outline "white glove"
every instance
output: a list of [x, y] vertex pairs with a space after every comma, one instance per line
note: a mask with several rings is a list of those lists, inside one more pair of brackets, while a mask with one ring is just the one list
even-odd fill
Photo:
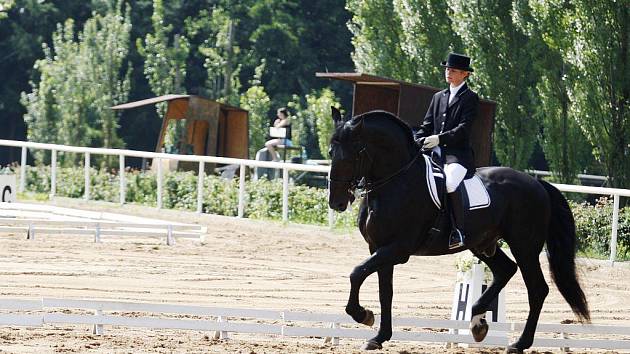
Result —
[[431, 149], [435, 147], [439, 144], [439, 136], [437, 135], [432, 135], [425, 138], [423, 146], [424, 149]]

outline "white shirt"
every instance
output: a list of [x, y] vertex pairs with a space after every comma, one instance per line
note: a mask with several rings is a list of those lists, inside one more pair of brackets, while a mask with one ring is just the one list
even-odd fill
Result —
[[451, 84], [450, 89], [449, 104], [450, 104], [461, 88], [465, 83], [465, 79], [461, 84], [455, 87], [454, 88]]

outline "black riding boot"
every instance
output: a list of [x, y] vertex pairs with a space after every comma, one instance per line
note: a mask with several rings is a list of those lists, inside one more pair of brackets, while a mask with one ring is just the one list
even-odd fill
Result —
[[450, 203], [452, 219], [452, 231], [450, 235], [449, 242], [449, 249], [453, 249], [458, 248], [464, 246], [464, 237], [465, 208], [462, 193], [466, 192], [461, 187], [460, 186], [453, 192], [448, 194], [450, 199]]

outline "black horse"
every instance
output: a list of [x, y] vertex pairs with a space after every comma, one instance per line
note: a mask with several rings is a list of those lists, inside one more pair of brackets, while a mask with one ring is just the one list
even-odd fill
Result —
[[[383, 111], [372, 111], [344, 121], [339, 111], [333, 108], [335, 130], [330, 143], [331, 166], [329, 204], [332, 209], [343, 212], [354, 199], [353, 192], [362, 180], [365, 196], [361, 202], [358, 219], [358, 227], [369, 246], [371, 256], [354, 268], [350, 276], [351, 287], [346, 312], [356, 321], [370, 326], [375, 322], [373, 313], [359, 305], [359, 290], [365, 279], [374, 272], [378, 272], [381, 321], [377, 335], [363, 344], [363, 349], [379, 349], [392, 335], [391, 315], [393, 270], [395, 265], [406, 263], [411, 255], [439, 255], [457, 252], [465, 249], [448, 250], [448, 238], [432, 237], [430, 232], [440, 212], [431, 199], [425, 178], [427, 163], [413, 140], [411, 128], [396, 116]], [[539, 256], [545, 243], [552, 276], [559, 290], [580, 321], [591, 321], [588, 305], [577, 278], [575, 268], [576, 235], [573, 216], [565, 197], [552, 185], [510, 168], [490, 167], [476, 170], [491, 196], [491, 206], [471, 211], [465, 230], [471, 243], [466, 245], [482, 261], [488, 265], [493, 274], [493, 281], [472, 308], [471, 332], [476, 341], [484, 340], [488, 330], [485, 314], [489, 306], [519, 267], [527, 288], [530, 310], [524, 330], [519, 339], [507, 348], [506, 352], [521, 352], [532, 345], [541, 308], [549, 290], [539, 263]], [[499, 248], [493, 256], [487, 257], [475, 249], [484, 250], [502, 238], [509, 246], [516, 263]]]

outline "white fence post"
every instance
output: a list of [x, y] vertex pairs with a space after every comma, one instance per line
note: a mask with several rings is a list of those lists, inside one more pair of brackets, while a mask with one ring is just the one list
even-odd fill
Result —
[[203, 197], [204, 178], [205, 176], [204, 162], [200, 160], [199, 165], [198, 173], [197, 198], [197, 213], [202, 213]]
[[287, 167], [283, 168], [283, 189], [282, 210], [282, 214], [283, 222], [288, 222], [288, 205], [289, 187], [288, 189], [289, 183], [289, 171]]
[[96, 243], [100, 243], [101, 241], [100, 235], [101, 233], [101, 228], [100, 223], [96, 223], [95, 230], [95, 237], [94, 242]]
[[162, 162], [161, 158], [156, 158], [155, 161], [157, 161], [157, 209], [161, 209], [162, 207]]
[[51, 177], [50, 196], [51, 198], [55, 196], [56, 192], [56, 181], [57, 159], [57, 150], [52, 149], [51, 154]]
[[610, 244], [610, 261], [611, 265], [614, 264], [616, 258], [617, 246], [618, 226], [619, 212], [619, 208], [620, 196], [616, 194], [614, 196], [613, 209], [612, 232]]
[[241, 218], [244, 216], [245, 192], [245, 184], [246, 170], [246, 166], [243, 164], [240, 165], [239, 176], [239, 194], [238, 213], [238, 217]]
[[91, 153], [87, 152], [85, 153], [84, 174], [85, 184], [84, 197], [85, 201], [90, 199], [90, 154]]
[[30, 240], [35, 240], [35, 234], [34, 225], [31, 223], [29, 223], [27, 233], [27, 239]]
[[[216, 340], [221, 339], [229, 339], [228, 336], [228, 332], [226, 331], [215, 331], [213, 338], [214, 339]], [[217, 318], [217, 322], [220, 323], [222, 323], [227, 322], [223, 316], [218, 316]]]
[[19, 192], [23, 193], [25, 189], [26, 168], [27, 156], [27, 150], [26, 146], [23, 146], [21, 150], [21, 162], [20, 175], [20, 179]]
[[[92, 334], [97, 335], [103, 335], [104, 333], [102, 324], [94, 324]], [[101, 309], [97, 309], [95, 310], [94, 311], [94, 315], [98, 317], [102, 316], [103, 314]]]
[[119, 154], [119, 181], [120, 203], [121, 205], [125, 204], [126, 195], [125, 164], [125, 156], [121, 154], [120, 156]]
[[169, 247], [170, 246], [174, 245], [175, 241], [173, 235], [173, 227], [172, 225], [168, 225], [167, 228], [167, 232], [166, 243]]
[[[328, 212], [328, 219], [329, 227], [332, 229], [334, 226], [335, 221], [335, 217], [333, 209], [330, 208], [330, 206], [327, 206]], [[327, 176], [327, 184], [328, 198], [330, 194], [330, 169]], [[326, 203], [328, 204], [328, 199], [327, 197]]]
[[[339, 337], [325, 337], [324, 342], [324, 344], [331, 343], [331, 344], [336, 346], [339, 345]], [[327, 325], [327, 328], [335, 329], [339, 328], [339, 324], [335, 322], [332, 322]]]

